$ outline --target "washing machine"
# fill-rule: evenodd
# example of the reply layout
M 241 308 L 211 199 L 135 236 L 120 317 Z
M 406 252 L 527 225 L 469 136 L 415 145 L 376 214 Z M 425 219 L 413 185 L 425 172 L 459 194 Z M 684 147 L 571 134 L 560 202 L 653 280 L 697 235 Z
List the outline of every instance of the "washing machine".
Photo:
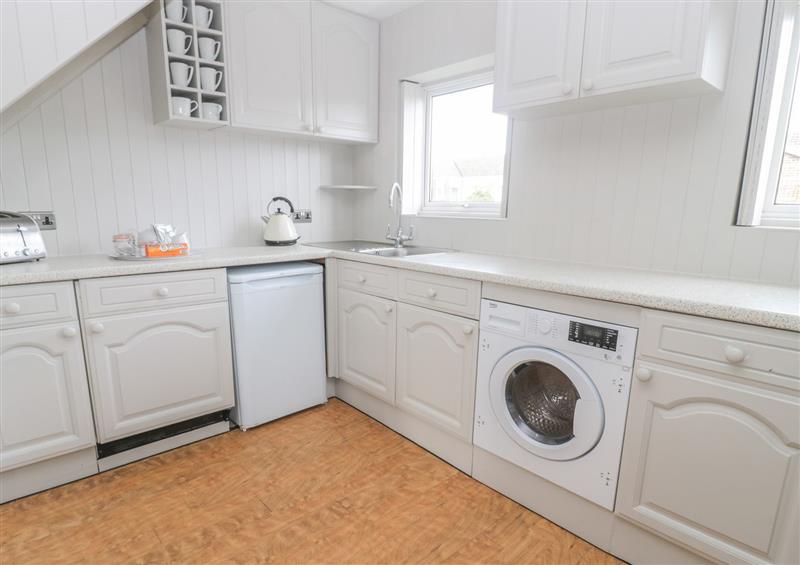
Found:
M 637 334 L 637 329 L 599 321 L 484 299 L 481 304 L 480 331 L 474 436 L 476 446 L 612 511 L 614 506 Z

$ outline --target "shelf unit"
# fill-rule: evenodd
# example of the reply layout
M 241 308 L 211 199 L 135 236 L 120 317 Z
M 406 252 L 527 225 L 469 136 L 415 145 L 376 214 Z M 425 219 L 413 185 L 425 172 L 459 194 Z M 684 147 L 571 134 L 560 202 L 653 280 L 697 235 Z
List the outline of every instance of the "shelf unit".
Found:
M 222 1 L 216 0 L 181 0 L 187 11 L 185 21 L 179 22 L 166 18 L 165 0 L 158 0 L 156 12 L 147 25 L 148 62 L 154 120 L 156 124 L 212 129 L 229 125 L 228 80 L 225 58 L 223 11 Z M 186 54 L 169 52 L 166 32 L 173 29 L 182 31 L 193 39 Z M 188 86 L 176 86 L 171 81 L 170 63 L 185 63 L 194 70 Z M 175 96 L 185 97 L 197 103 L 197 107 L 189 117 L 173 113 L 171 98 Z M 204 67 L 222 73 L 220 85 L 216 91 L 201 89 L 201 71 Z M 198 41 L 205 38 L 220 43 L 217 58 L 213 60 L 200 58 Z M 195 22 L 195 9 L 199 5 L 214 12 L 210 28 L 198 27 Z M 219 120 L 202 118 L 203 103 L 215 103 L 222 107 Z

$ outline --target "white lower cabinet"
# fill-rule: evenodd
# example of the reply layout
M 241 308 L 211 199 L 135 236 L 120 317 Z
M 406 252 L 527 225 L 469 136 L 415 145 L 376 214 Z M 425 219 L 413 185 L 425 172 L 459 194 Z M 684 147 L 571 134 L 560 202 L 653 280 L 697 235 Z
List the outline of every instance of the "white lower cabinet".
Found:
M 660 364 L 639 362 L 631 395 L 616 508 L 618 513 L 720 561 L 756 563 L 795 563 L 799 562 L 797 534 L 800 528 L 797 503 L 799 484 L 800 408 L 796 394 L 778 392 L 772 387 L 750 385 L 730 378 L 664 366 Z
M 227 301 L 208 304 L 94 318 L 83 320 L 99 441 L 104 443 L 234 406 L 234 398 L 229 313 Z
M 472 320 L 404 304 L 398 304 L 397 341 L 396 403 L 399 408 L 427 421 L 470 442 L 472 435 L 478 337 L 478 323 Z
M 396 303 L 393 301 L 347 290 L 339 289 L 338 312 L 339 378 L 393 405 L 395 401 L 396 323 Z
M 4 471 L 92 446 L 95 442 L 90 400 L 78 322 L 71 321 L 50 325 L 0 331 L 0 458 L 0 470 Z

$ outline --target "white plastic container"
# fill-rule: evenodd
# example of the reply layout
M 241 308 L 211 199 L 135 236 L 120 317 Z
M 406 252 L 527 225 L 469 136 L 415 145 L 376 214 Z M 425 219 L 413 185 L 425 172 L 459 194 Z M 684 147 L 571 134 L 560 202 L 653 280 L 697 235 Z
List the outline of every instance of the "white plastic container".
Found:
M 244 430 L 301 410 L 326 402 L 325 345 L 322 265 L 299 262 L 228 269 L 228 276 L 234 348 L 234 362 L 236 389 L 236 406 L 231 413 L 231 418 Z

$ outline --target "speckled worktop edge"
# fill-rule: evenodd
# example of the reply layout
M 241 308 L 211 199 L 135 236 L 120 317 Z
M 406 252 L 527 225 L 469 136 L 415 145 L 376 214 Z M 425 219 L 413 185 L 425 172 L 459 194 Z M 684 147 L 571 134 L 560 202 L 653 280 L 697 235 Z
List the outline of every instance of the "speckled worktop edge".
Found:
M 543 260 L 454 252 L 398 258 L 390 258 L 305 246 L 282 248 L 250 247 L 207 249 L 193 257 L 155 262 L 120 262 L 103 255 L 56 257 L 39 262 L 0 266 L 0 286 L 115 276 L 319 259 L 332 257 L 417 271 L 615 302 L 668 311 L 800 332 L 800 289 L 795 286 L 772 285 L 620 268 L 608 268 Z

